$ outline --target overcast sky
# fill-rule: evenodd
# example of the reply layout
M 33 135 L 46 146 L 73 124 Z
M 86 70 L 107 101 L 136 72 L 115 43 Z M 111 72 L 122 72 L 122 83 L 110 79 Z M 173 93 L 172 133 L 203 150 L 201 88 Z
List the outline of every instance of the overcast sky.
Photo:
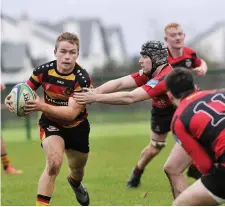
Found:
M 163 33 L 163 29 L 166 24 L 172 21 L 182 24 L 187 36 L 187 40 L 193 38 L 196 34 L 210 28 L 215 23 L 219 21 L 225 21 L 225 0 L 143 0 L 1 0 L 2 11 L 13 17 L 18 17 L 22 12 L 26 12 L 33 20 L 42 20 L 55 22 L 69 16 L 77 17 L 82 17 L 86 16 L 91 17 L 99 17 L 105 25 L 119 25 L 122 27 L 128 52 L 130 54 L 138 53 L 140 49 L 140 45 L 148 39 L 157 39 L 162 37 Z

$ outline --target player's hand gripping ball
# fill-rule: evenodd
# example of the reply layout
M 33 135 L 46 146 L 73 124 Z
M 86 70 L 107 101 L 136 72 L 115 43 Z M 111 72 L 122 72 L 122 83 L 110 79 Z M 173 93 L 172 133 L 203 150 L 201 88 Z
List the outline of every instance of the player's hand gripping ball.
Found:
M 15 85 L 12 90 L 10 94 L 11 95 L 11 99 L 14 110 L 14 112 L 17 116 L 22 117 L 26 116 L 26 115 L 24 111 L 24 107 L 27 101 L 34 100 L 35 100 L 35 94 L 31 88 L 25 83 L 20 83 L 16 85 Z

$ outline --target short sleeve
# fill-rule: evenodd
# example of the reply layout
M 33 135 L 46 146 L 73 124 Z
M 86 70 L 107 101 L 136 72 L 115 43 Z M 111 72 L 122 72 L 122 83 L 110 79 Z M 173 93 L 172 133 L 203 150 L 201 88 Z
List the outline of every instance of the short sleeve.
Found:
M 141 75 L 140 76 L 139 72 L 138 72 L 131 74 L 131 76 L 135 81 L 138 87 L 139 87 L 147 83 L 149 79 L 150 78 L 146 75 L 145 74 Z

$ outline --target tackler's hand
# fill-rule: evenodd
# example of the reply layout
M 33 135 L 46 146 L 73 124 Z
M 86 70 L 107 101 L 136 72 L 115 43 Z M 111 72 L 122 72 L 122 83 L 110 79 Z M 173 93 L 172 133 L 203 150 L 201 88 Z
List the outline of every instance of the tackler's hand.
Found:
M 73 97 L 79 105 L 80 104 L 88 104 L 92 103 L 96 101 L 96 95 L 97 95 L 94 89 L 87 88 L 83 88 L 83 91 L 81 93 L 75 92 L 74 93 Z
M 199 67 L 197 67 L 192 70 L 195 71 L 198 76 L 203 76 L 207 73 L 206 72 L 201 66 Z

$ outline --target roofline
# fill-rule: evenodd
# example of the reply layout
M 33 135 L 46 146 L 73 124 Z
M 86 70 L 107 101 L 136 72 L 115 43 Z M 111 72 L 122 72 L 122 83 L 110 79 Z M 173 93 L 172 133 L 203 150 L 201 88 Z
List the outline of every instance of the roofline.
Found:
M 225 21 L 221 21 L 219 22 L 218 22 L 214 24 L 208 29 L 207 30 L 196 35 L 192 40 L 187 43 L 188 46 L 192 46 L 199 42 L 199 40 L 200 40 L 206 37 L 214 32 L 218 29 L 224 26 L 225 28 Z
M 1 15 L 1 19 L 4 19 L 12 24 L 17 25 L 18 23 L 18 21 L 17 20 L 13 18 L 8 15 L 7 16 L 4 12 L 4 15 L 2 11 Z

